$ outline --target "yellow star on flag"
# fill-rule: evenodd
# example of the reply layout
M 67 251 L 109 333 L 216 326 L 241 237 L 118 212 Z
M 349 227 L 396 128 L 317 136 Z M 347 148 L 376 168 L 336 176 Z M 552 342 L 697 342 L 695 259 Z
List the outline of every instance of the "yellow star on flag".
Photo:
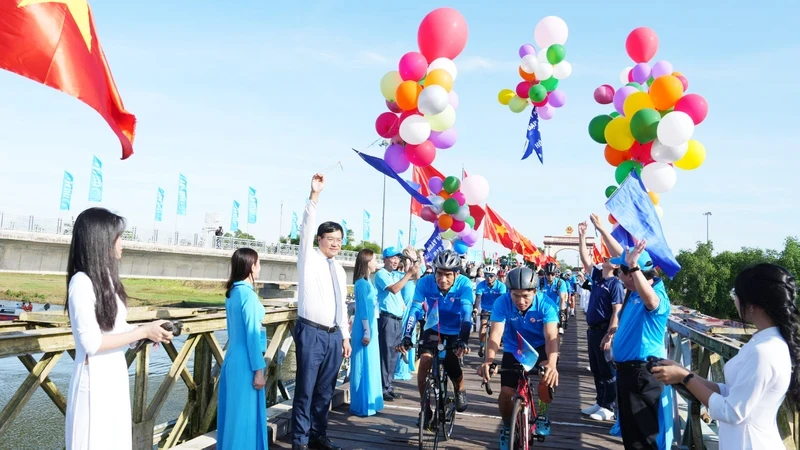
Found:
M 89 12 L 89 6 L 87 0 L 20 0 L 18 4 L 18 9 L 32 4 L 53 3 L 60 3 L 65 5 L 76 23 L 90 53 L 92 49 L 92 43 L 91 26 Z
M 498 235 L 501 237 L 505 236 L 507 233 L 507 231 L 503 224 L 495 224 L 495 229 Z

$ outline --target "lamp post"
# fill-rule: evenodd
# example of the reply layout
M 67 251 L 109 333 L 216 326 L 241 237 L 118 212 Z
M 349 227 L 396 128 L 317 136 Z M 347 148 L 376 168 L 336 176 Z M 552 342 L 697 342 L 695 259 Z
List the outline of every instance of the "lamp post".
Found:
M 709 227 L 709 223 L 710 217 L 712 214 L 711 212 L 704 212 L 706 213 L 702 214 L 706 216 L 707 234 L 707 244 L 710 243 Z

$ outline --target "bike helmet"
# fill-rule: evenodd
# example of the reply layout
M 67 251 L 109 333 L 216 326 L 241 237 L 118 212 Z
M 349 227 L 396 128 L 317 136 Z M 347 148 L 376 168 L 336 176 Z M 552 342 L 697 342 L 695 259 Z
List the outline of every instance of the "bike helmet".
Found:
M 557 265 L 553 262 L 548 262 L 545 266 L 544 268 L 545 274 L 549 275 L 550 274 L 556 274 L 556 276 L 559 272 L 559 269 Z
M 438 269 L 459 272 L 462 270 L 462 264 L 459 254 L 452 250 L 445 250 L 436 254 L 431 263 L 434 269 Z
M 525 267 L 521 267 L 513 269 L 507 274 L 506 285 L 509 290 L 528 290 L 537 289 L 538 285 L 538 278 L 535 272 L 529 268 Z
M 484 274 L 485 276 L 492 275 L 497 275 L 497 268 L 493 266 L 486 266 L 484 269 Z

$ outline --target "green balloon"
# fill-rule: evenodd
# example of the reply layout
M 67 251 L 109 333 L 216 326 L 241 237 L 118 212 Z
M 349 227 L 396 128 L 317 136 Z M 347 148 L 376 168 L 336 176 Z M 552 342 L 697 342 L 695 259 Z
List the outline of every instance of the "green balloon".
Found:
M 451 198 L 444 201 L 443 208 L 444 212 L 448 214 L 453 214 L 457 213 L 460 207 L 457 200 Z
M 558 44 L 554 44 L 548 47 L 546 54 L 549 63 L 554 65 L 560 63 L 565 59 L 566 51 L 563 45 Z
M 654 78 L 651 76 L 647 81 L 646 83 L 648 87 L 651 86 L 654 81 Z
M 470 227 L 474 229 L 475 223 L 475 219 L 471 216 L 469 216 L 464 222 L 470 225 Z
M 660 115 L 662 118 L 667 114 L 675 110 L 673 109 L 675 108 L 671 108 L 669 109 L 664 111 L 660 111 Z
M 424 87 L 425 83 L 426 77 L 423 77 L 418 83 L 419 85 Z
M 610 198 L 611 195 L 617 190 L 617 186 L 611 185 L 606 188 L 605 193 L 606 198 Z
M 460 182 L 458 178 L 454 176 L 448 176 L 444 181 L 443 186 L 444 190 L 449 194 L 455 193 L 460 187 Z M 447 214 L 453 214 L 452 212 Z
M 544 100 L 547 96 L 548 89 L 542 84 L 536 84 L 531 87 L 529 91 L 529 97 L 531 101 L 536 102 L 540 102 Z
M 662 116 L 656 109 L 646 108 L 638 111 L 631 117 L 630 126 L 631 132 L 633 136 L 639 143 L 644 144 L 648 143 L 656 139 L 657 135 L 657 128 Z
M 612 121 L 612 117 L 608 115 L 600 115 L 595 117 L 590 121 L 589 128 L 589 134 L 592 139 L 596 142 L 602 144 L 606 144 L 607 142 L 605 138 L 604 133 L 606 126 Z
M 636 82 L 631 82 L 626 85 L 626 86 L 630 86 L 635 88 L 640 91 L 644 92 L 645 91 L 644 87 L 640 84 Z
M 620 116 L 620 113 L 615 111 L 609 114 L 612 119 Z
M 523 111 L 527 108 L 528 104 L 528 100 L 515 95 L 510 101 L 508 106 L 511 111 L 515 113 L 519 113 Z
M 559 80 L 551 76 L 551 77 L 547 79 L 540 82 L 540 85 L 545 87 L 547 91 L 547 92 L 551 92 L 556 89 L 559 83 Z
M 618 184 L 621 184 L 625 180 L 632 170 L 636 170 L 637 174 L 641 174 L 642 164 L 636 161 L 631 160 L 627 160 L 620 163 L 615 172 L 615 178 Z

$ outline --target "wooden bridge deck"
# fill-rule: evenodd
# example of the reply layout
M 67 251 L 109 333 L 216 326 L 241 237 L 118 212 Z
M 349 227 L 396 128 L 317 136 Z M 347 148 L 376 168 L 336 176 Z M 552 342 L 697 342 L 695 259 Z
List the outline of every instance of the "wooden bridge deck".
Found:
M 594 403 L 595 390 L 592 376 L 588 369 L 588 361 L 585 318 L 582 311 L 578 311 L 576 317 L 570 319 L 570 324 L 563 337 L 559 367 L 560 380 L 555 399 L 550 408 L 551 435 L 545 442 L 535 444 L 540 448 L 565 449 L 623 449 L 621 439 L 608 435 L 612 423 L 592 421 L 581 414 L 580 410 Z M 417 429 L 415 423 L 419 410 L 418 396 L 415 379 L 407 381 L 399 381 L 395 383 L 397 390 L 404 398 L 387 404 L 384 410 L 372 417 L 362 418 L 350 414 L 348 403 L 330 411 L 328 436 L 336 443 L 346 449 L 404 449 L 417 447 Z M 476 449 L 497 448 L 500 425 L 500 419 L 497 407 L 497 394 L 500 388 L 499 376 L 492 379 L 494 395 L 490 397 L 481 387 L 476 369 L 480 361 L 477 355 L 477 345 L 473 345 L 473 352 L 464 358 L 469 402 L 468 411 L 457 415 L 453 438 L 441 447 L 448 449 Z M 284 436 L 269 448 L 291 449 L 290 436 Z

